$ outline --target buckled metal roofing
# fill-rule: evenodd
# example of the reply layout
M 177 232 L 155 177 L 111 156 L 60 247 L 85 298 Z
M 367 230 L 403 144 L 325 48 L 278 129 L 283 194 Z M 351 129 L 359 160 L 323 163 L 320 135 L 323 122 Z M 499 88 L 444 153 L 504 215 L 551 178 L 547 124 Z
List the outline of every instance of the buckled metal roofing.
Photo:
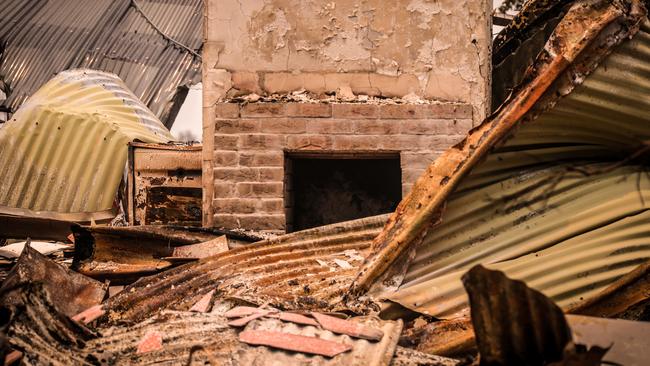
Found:
M 43 1 L 20 0 L 4 4 L 0 9 L 0 42 L 4 49 L 0 63 L 0 84 L 8 97 L 1 105 L 15 112 L 35 92 L 54 75 L 64 70 L 76 68 L 90 68 L 116 73 L 143 103 L 169 127 L 184 97 L 178 90 L 179 86 L 193 84 L 200 81 L 201 59 L 199 55 L 202 44 L 202 0 L 168 0 L 164 1 L 146 0 L 96 0 L 80 2 L 73 0 Z
M 150 142 L 166 142 L 174 139 L 162 124 L 127 88 L 117 76 L 104 72 L 80 69 L 62 72 L 35 93 L 0 131 L 0 174 L 3 178 L 3 183 L 0 187 L 0 213 L 64 219 L 70 221 L 83 221 L 111 219 L 115 216 L 114 202 L 125 169 L 129 142 L 135 140 Z
M 541 291 L 565 308 L 596 293 L 650 257 L 650 247 L 641 240 L 649 232 L 650 192 L 649 170 L 641 165 L 624 167 L 619 163 L 643 148 L 650 138 L 650 81 L 648 59 L 650 55 L 650 22 L 646 19 L 633 37 L 614 49 L 582 84 L 532 121 L 522 125 L 512 138 L 489 155 L 463 182 L 448 202 L 443 221 L 424 238 L 399 290 L 388 297 L 407 307 L 437 316 L 448 317 L 467 310 L 466 295 L 459 278 L 472 264 L 481 263 L 503 271 L 510 277 L 524 280 L 532 287 Z M 587 168 L 582 164 L 602 160 L 603 166 Z

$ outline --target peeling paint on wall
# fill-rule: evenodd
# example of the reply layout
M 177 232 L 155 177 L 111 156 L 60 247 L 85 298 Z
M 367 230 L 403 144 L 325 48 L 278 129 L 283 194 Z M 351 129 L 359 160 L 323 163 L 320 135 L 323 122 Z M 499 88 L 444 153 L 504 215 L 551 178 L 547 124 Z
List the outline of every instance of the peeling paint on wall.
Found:
M 252 93 L 263 95 L 286 93 L 303 89 L 318 96 L 335 92 L 341 87 L 349 87 L 354 94 L 387 97 L 402 97 L 411 94 L 431 100 L 471 103 L 474 107 L 475 123 L 485 117 L 489 100 L 491 2 L 487 1 L 423 0 L 398 0 L 390 2 L 379 0 L 352 1 L 294 0 L 207 0 L 204 60 L 205 74 L 218 79 L 216 84 L 206 81 L 209 106 L 217 101 Z M 223 80 L 224 72 L 230 73 L 231 81 Z M 211 93 L 210 88 L 220 90 Z

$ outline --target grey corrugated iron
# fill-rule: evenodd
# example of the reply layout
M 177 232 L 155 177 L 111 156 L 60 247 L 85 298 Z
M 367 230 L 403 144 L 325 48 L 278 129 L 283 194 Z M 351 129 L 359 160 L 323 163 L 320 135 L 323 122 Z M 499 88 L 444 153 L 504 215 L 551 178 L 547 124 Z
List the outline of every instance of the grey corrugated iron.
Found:
M 5 47 L 0 66 L 0 77 L 6 85 L 7 98 L 2 105 L 15 112 L 26 99 L 58 72 L 73 68 L 89 68 L 112 72 L 121 77 L 129 88 L 169 127 L 173 124 L 174 104 L 180 105 L 178 87 L 199 82 L 201 62 L 199 54 L 202 44 L 202 0 L 172 0 L 168 1 L 138 0 L 96 0 L 80 3 L 74 0 L 42 1 L 19 0 L 0 7 L 0 41 Z
M 388 298 L 412 309 L 447 318 L 466 310 L 466 296 L 460 281 L 461 274 L 473 264 L 482 263 L 505 272 L 508 276 L 524 280 L 531 286 L 541 291 L 566 308 L 594 294 L 650 257 L 650 247 L 638 239 L 648 232 L 647 219 L 650 207 L 650 173 L 642 167 L 616 168 L 616 160 L 621 161 L 641 148 L 650 138 L 650 75 L 647 60 L 650 55 L 650 22 L 646 21 L 635 36 L 618 47 L 579 87 L 533 121 L 523 125 L 509 141 L 489 155 L 485 163 L 479 165 L 450 198 L 442 222 L 424 238 L 399 290 Z M 611 161 L 598 167 L 580 168 L 589 161 Z
M 128 142 L 135 140 L 151 142 L 166 142 L 173 139 L 170 133 L 154 115 L 131 93 L 118 77 L 113 74 L 93 70 L 77 69 L 62 72 L 40 88 L 0 131 L 0 174 L 3 178 L 3 183 L 0 187 L 0 213 L 76 221 L 106 220 L 115 217 L 115 202 L 126 164 L 127 158 Z

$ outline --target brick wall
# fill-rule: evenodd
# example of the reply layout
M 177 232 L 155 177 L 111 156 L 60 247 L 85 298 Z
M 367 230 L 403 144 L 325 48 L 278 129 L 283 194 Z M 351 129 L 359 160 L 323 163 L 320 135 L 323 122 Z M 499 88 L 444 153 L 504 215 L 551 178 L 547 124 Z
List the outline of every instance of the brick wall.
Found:
M 205 129 L 205 133 L 214 134 L 214 140 L 206 144 L 209 135 L 204 136 L 204 150 L 208 147 L 211 151 L 204 151 L 204 224 L 210 226 L 264 230 L 280 232 L 285 231 L 284 165 L 285 153 L 315 152 L 346 153 L 399 152 L 402 170 L 402 189 L 405 194 L 423 171 L 443 150 L 461 140 L 472 124 L 472 106 L 467 104 L 373 104 L 351 103 L 218 103 L 215 108 L 215 124 Z M 208 176 L 213 176 L 213 185 L 206 187 L 205 180 Z

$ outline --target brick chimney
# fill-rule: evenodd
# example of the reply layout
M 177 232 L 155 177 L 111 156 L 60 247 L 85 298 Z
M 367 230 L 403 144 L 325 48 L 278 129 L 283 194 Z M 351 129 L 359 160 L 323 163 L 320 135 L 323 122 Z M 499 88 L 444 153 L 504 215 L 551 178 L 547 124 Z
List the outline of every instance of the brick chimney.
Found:
M 284 232 L 351 218 L 390 211 L 428 165 L 443 150 L 459 141 L 467 130 L 486 116 L 489 100 L 491 1 L 360 0 L 310 1 L 288 0 L 255 1 L 207 0 L 205 10 L 205 37 L 203 61 L 204 118 L 203 173 L 203 222 L 205 226 L 251 229 Z

